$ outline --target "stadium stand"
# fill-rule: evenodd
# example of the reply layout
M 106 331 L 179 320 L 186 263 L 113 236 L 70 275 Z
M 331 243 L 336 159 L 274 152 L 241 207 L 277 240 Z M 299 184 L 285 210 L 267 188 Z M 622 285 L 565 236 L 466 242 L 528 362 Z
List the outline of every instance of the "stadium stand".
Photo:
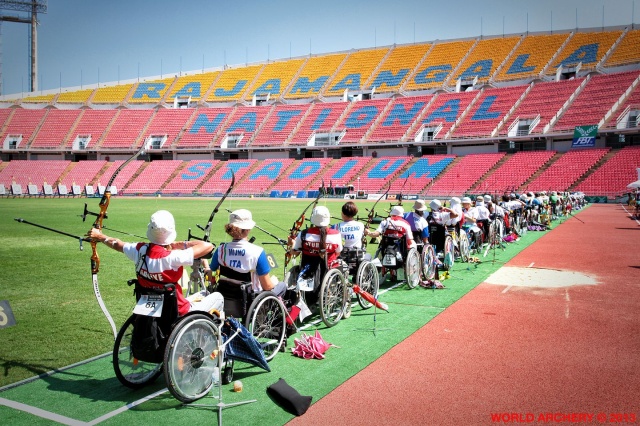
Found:
M 119 110 L 114 122 L 112 123 L 100 145 L 101 149 L 120 148 L 135 148 L 141 145 L 137 142 L 140 137 L 143 130 L 153 115 L 155 111 L 148 109 L 124 109 Z
M 349 54 L 344 62 L 340 67 L 336 75 L 331 78 L 327 87 L 322 94 L 325 97 L 338 96 L 343 96 L 344 90 L 357 91 L 364 89 L 363 85 L 368 80 L 375 69 L 389 51 L 389 47 L 388 48 L 372 49 L 355 51 Z
M 178 140 L 176 145 L 176 149 L 198 148 L 205 148 L 210 147 L 214 139 L 217 139 L 224 125 L 234 110 L 231 108 L 197 108 L 191 118 L 186 125 L 186 129 Z
M 229 160 L 224 162 L 219 168 L 215 169 L 215 172 L 207 177 L 202 185 L 196 189 L 197 192 L 208 195 L 223 194 L 227 189 L 231 181 L 231 170 L 235 173 L 236 185 L 244 178 L 245 174 L 254 168 L 258 161 L 254 159 L 249 159 L 247 160 Z
M 436 98 L 428 110 L 424 112 L 423 119 L 420 120 L 422 124 L 432 126 L 442 124 L 442 130 L 438 133 L 433 135 L 433 139 L 442 139 L 447 136 L 449 131 L 467 108 L 478 95 L 476 91 L 461 93 L 444 93 L 438 94 Z
M 52 184 L 57 183 L 63 173 L 71 162 L 64 160 L 12 160 L 0 172 L 0 184 L 4 184 L 5 187 L 9 187 L 14 183 L 21 185 L 24 191 L 31 183 L 41 189 L 44 183 Z
M 66 148 L 78 149 L 79 139 L 84 138 L 84 146 L 88 147 L 95 148 L 103 137 L 110 124 L 114 119 L 118 110 L 88 110 L 82 110 L 82 114 L 74 130 L 69 134 L 71 135 L 67 141 Z
M 501 164 L 483 179 L 480 184 L 474 187 L 477 192 L 491 193 L 496 192 L 513 192 L 519 188 L 539 169 L 545 164 L 555 155 L 556 151 L 521 151 L 508 156 L 505 162 Z
M 549 75 L 554 75 L 559 67 L 568 68 L 577 67 L 578 64 L 582 64 L 582 69 L 595 69 L 596 65 L 602 60 L 604 56 L 622 34 L 622 31 L 613 31 L 595 32 L 574 32 L 566 44 L 558 53 L 555 60 L 545 73 Z
M 609 67 L 613 67 L 639 63 L 640 59 L 638 53 L 638 47 L 640 44 L 640 30 L 637 29 L 628 31 L 620 43 L 605 62 L 604 66 Z
M 303 66 L 298 74 L 298 78 L 284 96 L 285 99 L 291 99 L 314 98 L 318 96 L 330 77 L 334 74 L 347 55 L 343 53 L 341 54 L 334 54 L 311 57 Z
M 347 143 L 363 143 L 362 139 L 375 121 L 380 116 L 387 106 L 391 103 L 391 99 L 387 98 L 375 99 L 356 102 L 351 103 L 340 121 L 336 124 L 336 128 L 343 128 L 347 130 L 341 141 L 342 144 Z
M 264 65 L 253 65 L 251 66 L 225 69 L 220 75 L 214 84 L 212 89 L 206 98 L 206 102 L 233 102 L 242 99 L 249 86 Z
M 271 190 L 284 191 L 298 191 L 306 189 L 309 185 L 328 165 L 333 160 L 329 158 L 319 158 L 315 159 L 305 159 L 298 161 L 296 161 L 294 167 L 281 179 L 277 181 L 271 188 Z M 329 181 L 325 183 L 329 186 Z
M 72 166 L 62 178 L 61 183 L 65 185 L 70 189 L 73 185 L 79 185 L 83 188 L 88 185 L 93 185 L 96 183 L 101 171 L 107 166 L 108 162 L 103 160 L 85 160 L 72 163 Z
M 220 146 L 224 148 L 230 147 L 248 146 L 255 132 L 261 125 L 274 106 L 259 106 L 255 107 L 241 106 L 236 107 L 228 118 L 228 124 L 213 142 L 215 146 Z M 229 136 L 232 135 L 237 138 L 233 144 L 229 142 Z
M 622 129 L 636 127 L 638 126 L 638 111 L 640 111 L 640 81 L 636 80 L 636 86 L 631 88 L 631 92 L 624 102 L 620 105 L 605 124 L 603 127 L 608 128 L 620 128 Z M 633 117 L 629 116 L 635 112 L 636 115 Z
M 348 104 L 341 102 L 334 102 L 332 103 L 320 103 L 314 104 L 306 116 L 300 124 L 290 140 L 290 145 L 306 145 L 314 132 L 325 131 L 331 131 L 334 125 L 345 110 Z
M 431 48 L 431 44 L 417 44 L 408 46 L 394 46 L 388 55 L 379 66 L 379 71 L 367 81 L 365 82 L 364 87 L 368 87 L 375 89 L 375 93 L 385 93 L 398 91 L 408 80 L 412 72 L 423 59 L 427 51 Z
M 132 89 L 134 85 L 132 84 L 122 84 L 124 85 L 108 86 L 99 88 L 94 91 L 93 95 L 89 99 L 89 104 L 115 104 L 120 105 L 124 103 L 125 99 Z
M 300 121 L 311 110 L 311 105 L 297 105 L 277 105 L 270 112 L 264 123 L 255 134 L 251 143 L 252 146 L 283 146 L 290 137 Z
M 411 159 L 410 157 L 403 156 L 401 157 L 386 157 L 376 159 L 366 167 L 361 169 L 361 173 L 357 177 L 359 189 L 369 192 L 375 192 L 386 186 L 389 181 L 399 176 L 403 168 L 408 164 Z
M 170 78 L 141 82 L 137 83 L 132 93 L 126 101 L 128 104 L 158 104 L 162 102 L 171 85 L 175 81 L 175 77 Z
M 394 99 L 391 105 L 380 119 L 374 129 L 367 137 L 367 141 L 374 142 L 382 141 L 403 140 L 409 128 L 419 115 L 423 109 L 427 107 L 434 96 L 429 95 L 427 96 L 419 96 Z
M 163 189 L 162 193 L 181 195 L 194 193 L 208 175 L 220 165 L 220 160 L 191 160 L 185 164 L 185 167 L 178 172 L 166 185 Z
M 112 184 L 116 189 L 111 191 L 114 193 L 127 193 L 127 189 L 126 187 L 128 183 L 132 178 L 140 169 L 148 164 L 140 160 L 135 160 L 126 165 L 119 173 Z M 109 163 L 109 167 L 103 172 L 95 186 L 96 188 L 100 188 L 102 186 L 106 186 L 108 182 L 114 174 L 115 170 L 123 164 L 125 160 L 117 160 Z
M 443 171 L 454 160 L 454 156 L 446 155 L 434 155 L 432 156 L 426 156 L 419 158 L 414 162 L 409 164 L 408 168 L 404 172 L 400 174 L 398 178 L 391 183 L 390 192 L 417 193 L 422 193 L 425 187 Z
M 568 38 L 568 34 L 555 34 L 533 35 L 525 37 L 504 65 L 492 79 L 501 82 L 512 80 L 521 80 L 532 77 L 536 77 L 542 72 L 554 55 Z
M 504 88 L 490 88 L 483 91 L 470 110 L 458 125 L 453 128 L 450 136 L 453 138 L 467 138 L 474 137 L 478 138 L 491 136 L 492 133 L 511 108 L 526 90 L 527 86 L 516 86 Z
M 630 147 L 625 147 L 618 151 L 601 166 L 588 175 L 584 180 L 573 187 L 573 190 L 583 192 L 588 195 L 619 194 L 624 193 L 628 191 L 626 185 L 631 182 L 637 180 L 637 175 L 636 170 L 640 163 L 640 146 L 634 146 Z
M 612 106 L 629 87 L 633 81 L 640 75 L 638 71 L 619 73 L 608 75 L 596 75 L 592 77 L 583 90 L 576 98 L 569 109 L 567 109 L 558 121 L 552 128 L 554 132 L 568 130 L 573 130 L 576 126 L 583 125 L 598 124 Z
M 474 185 L 505 156 L 505 153 L 478 153 L 476 154 L 469 154 L 459 158 L 452 166 L 441 174 L 431 185 L 427 187 L 425 193 L 430 195 L 465 194 Z
M 582 176 L 610 150 L 602 147 L 602 149 L 583 149 L 568 151 L 555 161 L 536 178 L 525 186 L 527 191 L 548 191 L 552 190 L 561 191 L 565 191 L 572 185 Z
M 80 114 L 81 110 L 61 110 L 51 109 L 48 110 L 43 122 L 36 134 L 30 146 L 31 148 L 56 149 L 61 148 L 66 141 L 70 131 L 73 127 Z
M 146 163 L 146 167 L 140 169 L 133 180 L 125 186 L 127 193 L 146 194 L 154 194 L 160 192 L 161 187 L 168 181 L 180 166 L 184 165 L 184 162 L 180 160 L 165 160 L 161 161 L 154 161 Z
M 0 140 L 4 141 L 7 136 L 15 136 L 21 138 L 21 142 L 18 144 L 21 148 L 28 147 L 32 137 L 41 123 L 47 111 L 46 109 L 38 109 L 34 110 L 26 109 L 16 109 L 8 121 L 5 125 L 5 131 L 0 136 Z
M 457 72 L 451 81 L 449 85 L 454 86 L 457 80 L 468 81 L 472 80 L 477 77 L 479 82 L 487 82 L 521 39 L 520 37 L 507 37 L 505 38 L 486 38 L 479 41 L 460 65 Z
M 309 187 L 314 189 L 321 187 L 323 180 L 326 187 L 330 186 L 337 187 L 337 186 L 344 187 L 350 184 L 354 185 L 354 189 L 359 190 L 358 179 L 354 178 L 365 166 L 374 161 L 371 157 L 344 157 L 331 164 L 328 169 L 321 173 L 313 180 Z
M 273 62 L 269 63 L 262 68 L 259 74 L 248 90 L 245 96 L 245 101 L 251 102 L 254 96 L 269 96 L 274 99 L 281 97 L 285 89 L 286 89 L 305 61 L 304 59 L 292 59 L 290 60 Z
M 151 120 L 149 125 L 143 134 L 143 140 L 146 142 L 149 138 L 153 138 L 161 146 L 173 146 L 181 132 L 186 129 L 187 122 L 194 113 L 194 109 L 182 109 L 160 108 Z
M 407 82 L 403 88 L 404 91 L 413 91 L 443 87 L 448 78 L 475 43 L 475 40 L 464 40 L 439 43 L 435 44 L 427 55 L 425 60 L 417 69 Z
M 32 103 L 33 104 L 51 104 L 57 95 L 55 94 L 42 94 L 44 95 L 34 96 L 26 96 L 28 97 L 22 99 L 21 102 L 28 104 Z
M 189 98 L 195 103 L 203 99 L 210 88 L 219 76 L 220 72 L 207 72 L 198 74 L 179 76 L 173 85 L 167 98 L 166 103 L 172 103 L 177 98 Z
M 503 135 L 507 135 L 511 136 L 542 133 L 545 127 L 551 120 L 561 109 L 563 105 L 576 90 L 584 79 L 574 79 L 555 82 L 550 82 L 534 83 L 533 87 L 521 103 L 511 115 L 512 119 L 507 120 L 508 126 L 503 126 L 499 133 Z
M 289 168 L 293 163 L 295 159 L 267 159 L 259 162 L 253 171 L 251 171 L 248 176 L 240 181 L 234 189 L 234 194 L 242 195 L 261 194 L 267 193 L 272 185 L 280 176 L 284 176 L 289 174 Z
M 82 90 L 64 92 L 60 93 L 56 99 L 56 103 L 65 104 L 80 104 L 85 105 L 94 91 L 94 89 L 80 89 Z

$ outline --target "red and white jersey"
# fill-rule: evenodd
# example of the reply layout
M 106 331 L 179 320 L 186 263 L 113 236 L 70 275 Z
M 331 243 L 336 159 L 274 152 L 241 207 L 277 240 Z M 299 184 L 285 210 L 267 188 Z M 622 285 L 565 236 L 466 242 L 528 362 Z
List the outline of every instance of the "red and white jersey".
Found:
M 406 236 L 407 247 L 411 247 L 416 244 L 413 239 L 413 234 L 411 230 L 411 225 L 403 218 L 399 216 L 390 216 L 382 221 L 379 225 L 376 231 L 383 235 L 395 237 L 399 237 Z
M 153 244 L 139 243 L 126 243 L 123 248 L 124 254 L 132 261 L 136 263 L 136 272 L 138 280 L 143 287 L 154 288 L 163 288 L 163 284 L 175 283 L 177 288 L 176 292 L 178 307 L 178 314 L 181 316 L 189 312 L 191 304 L 184 296 L 181 286 L 178 283 L 183 275 L 183 266 L 187 266 L 192 265 L 194 260 L 193 249 L 189 248 L 184 250 L 168 250 L 163 246 Z M 146 257 L 142 255 L 146 253 Z
M 321 242 L 320 229 L 314 226 L 307 229 L 304 238 L 304 242 L 302 239 L 303 232 L 299 233 L 294 244 L 293 249 L 297 251 L 302 251 L 303 255 L 320 256 L 320 244 Z M 325 246 L 327 263 L 330 264 L 337 258 L 343 247 L 341 234 L 338 230 L 330 228 L 326 228 L 327 234 L 326 233 Z

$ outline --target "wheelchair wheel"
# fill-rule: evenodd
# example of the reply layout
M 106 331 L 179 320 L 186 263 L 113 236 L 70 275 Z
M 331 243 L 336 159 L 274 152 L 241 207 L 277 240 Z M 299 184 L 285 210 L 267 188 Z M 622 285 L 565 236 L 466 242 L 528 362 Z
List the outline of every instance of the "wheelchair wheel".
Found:
M 453 240 L 448 234 L 445 239 L 444 247 L 444 251 L 443 266 L 446 271 L 451 270 L 453 266 L 454 262 L 454 245 Z
M 360 263 L 356 276 L 356 283 L 360 288 L 362 290 L 370 294 L 375 298 L 379 288 L 379 278 L 377 269 L 373 263 L 365 260 Z M 357 295 L 358 302 L 363 309 L 367 309 L 372 308 L 373 304 L 364 299 L 361 295 Z
M 412 289 L 418 286 L 420 281 L 420 273 L 421 269 L 420 264 L 420 257 L 416 248 L 411 248 L 408 252 L 406 258 L 404 267 L 405 277 L 408 287 Z
M 470 255 L 470 244 L 469 239 L 465 231 L 461 229 L 459 237 L 459 247 L 461 260 L 465 263 L 469 261 Z
M 218 365 L 218 353 L 220 334 L 219 330 L 211 317 L 200 313 L 195 313 L 184 317 L 175 326 L 169 338 L 164 357 L 165 366 L 164 373 L 168 389 L 175 398 L 184 403 L 190 403 L 206 395 L 210 390 L 213 384 L 212 377 L 214 370 Z
M 321 318 L 327 327 L 332 327 L 338 323 L 343 316 L 345 303 L 347 303 L 347 294 L 348 296 L 346 281 L 344 276 L 338 269 L 330 269 L 323 279 L 320 291 L 320 308 Z
M 437 265 L 436 262 L 436 255 L 433 246 L 427 243 L 423 248 L 420 259 L 421 263 L 422 275 L 425 279 L 429 280 L 433 280 L 435 278 Z
M 282 301 L 272 291 L 262 291 L 254 300 L 250 306 L 245 323 L 245 327 L 249 330 L 259 343 L 264 352 L 266 360 L 269 361 L 275 357 L 282 346 L 285 339 L 286 325 L 286 309 Z
M 130 345 L 135 315 L 131 315 L 126 321 L 119 331 L 115 341 L 112 360 L 114 369 L 116 376 L 121 383 L 129 388 L 136 389 L 140 388 L 155 381 L 162 372 L 162 363 L 151 363 L 135 359 L 130 349 Z

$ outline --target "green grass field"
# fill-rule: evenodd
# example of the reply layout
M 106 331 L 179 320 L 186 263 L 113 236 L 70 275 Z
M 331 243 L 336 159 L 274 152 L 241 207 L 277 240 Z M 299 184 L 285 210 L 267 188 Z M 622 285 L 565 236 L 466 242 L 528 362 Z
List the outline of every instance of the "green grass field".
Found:
M 93 294 L 90 263 L 91 247 L 85 242 L 83 251 L 79 251 L 79 243 L 72 238 L 14 221 L 19 217 L 25 220 L 80 236 L 89 231 L 94 219 L 90 215 L 84 223 L 80 217 L 87 202 L 89 210 L 98 211 L 98 199 L 0 199 L 0 257 L 1 261 L 0 298 L 9 302 L 17 322 L 16 326 L 0 329 L 0 387 L 48 371 L 110 351 L 113 344 L 113 337 L 108 323 L 101 311 Z M 144 236 L 149 217 L 155 210 L 166 209 L 175 215 L 179 240 L 186 239 L 189 227 L 196 236 L 202 235 L 196 224 L 205 225 L 218 200 L 213 198 L 189 199 L 167 198 L 125 198 L 113 197 L 104 226 Z M 287 238 L 288 230 L 302 211 L 312 200 L 252 199 L 236 199 L 231 197 L 225 200 L 213 222 L 211 240 L 216 243 L 229 240 L 222 228 L 228 218 L 226 209 L 249 208 L 259 226 L 282 238 Z M 132 263 L 121 254 L 99 244 L 100 270 L 98 277 L 102 296 L 118 328 L 133 310 L 132 290 L 125 282 L 135 276 Z M 274 272 L 281 280 L 283 276 L 284 249 L 277 245 L 265 245 L 266 252 L 274 254 L 279 266 Z M 276 242 L 271 237 L 254 228 L 252 235 L 258 244 Z M 342 200 L 323 200 L 334 216 L 339 216 Z M 106 234 L 128 241 L 136 241 L 140 239 L 106 230 Z M 361 213 L 367 215 L 363 208 L 371 206 L 373 202 L 358 202 Z M 388 204 L 380 202 L 377 209 L 388 208 Z M 375 251 L 375 244 L 368 249 Z

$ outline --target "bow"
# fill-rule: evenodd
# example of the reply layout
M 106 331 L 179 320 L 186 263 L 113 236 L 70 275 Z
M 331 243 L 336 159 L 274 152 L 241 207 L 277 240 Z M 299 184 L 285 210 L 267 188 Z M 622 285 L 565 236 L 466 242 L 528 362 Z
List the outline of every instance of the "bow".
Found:
M 110 203 L 111 193 L 110 189 L 120 171 L 128 164 L 145 151 L 146 145 L 143 143 L 140 149 L 133 155 L 119 166 L 115 171 L 108 182 L 103 195 L 99 204 L 99 213 L 95 213 L 87 210 L 85 204 L 85 211 L 82 217 L 84 222 L 87 214 L 97 216 L 92 226 L 100 231 L 103 227 L 103 221 L 107 216 L 107 210 Z M 98 279 L 98 275 L 100 264 L 100 259 L 98 254 L 96 241 L 91 241 L 90 243 L 92 250 L 91 263 L 92 281 L 95 296 L 102 311 L 111 326 L 114 336 L 114 341 L 117 336 L 117 330 L 114 321 L 105 305 L 100 293 Z
M 322 185 L 320 189 L 316 198 L 308 205 L 305 208 L 299 216 L 294 222 L 291 228 L 290 228 L 288 240 L 289 242 L 296 239 L 305 220 L 305 215 L 309 208 L 315 208 L 320 199 L 325 193 L 325 189 L 324 180 L 322 180 Z M 292 250 L 293 252 L 292 246 L 288 246 L 288 248 L 285 254 L 285 260 L 284 267 L 285 271 L 289 263 L 293 256 Z
M 229 169 L 232 177 L 231 182 L 227 190 L 223 195 L 214 208 L 211 213 L 206 226 L 204 227 L 198 224 L 195 225 L 205 233 L 201 238 L 192 235 L 190 227 L 188 233 L 188 240 L 195 239 L 209 242 L 212 224 L 214 218 L 223 202 L 231 192 L 235 184 L 235 175 L 232 169 Z M 188 295 L 197 292 L 197 289 L 204 288 L 204 272 L 201 263 L 201 259 L 195 259 L 193 264 L 187 291 Z
M 367 229 L 368 231 L 373 220 L 375 217 L 375 208 L 379 201 L 386 197 L 389 192 L 391 186 L 389 181 L 386 191 L 379 197 L 371 208 L 372 209 L 368 209 L 368 213 L 367 220 L 365 224 L 364 230 L 361 242 L 362 246 L 362 249 L 366 251 L 367 243 L 366 237 Z

